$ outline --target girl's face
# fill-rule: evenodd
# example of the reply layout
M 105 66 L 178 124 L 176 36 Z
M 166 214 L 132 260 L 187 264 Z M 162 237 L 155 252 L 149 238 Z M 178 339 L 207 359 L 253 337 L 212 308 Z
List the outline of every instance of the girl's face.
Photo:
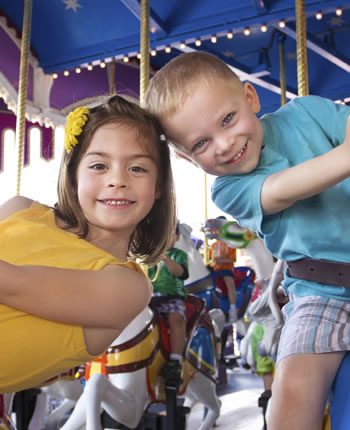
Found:
M 110 123 L 102 126 L 94 133 L 90 144 L 77 169 L 77 192 L 79 202 L 89 225 L 89 234 L 87 239 L 107 232 L 118 233 L 118 238 L 128 240 L 138 223 L 148 214 L 159 195 L 157 188 L 157 166 L 154 158 L 143 150 L 139 142 L 138 132 L 131 126 Z

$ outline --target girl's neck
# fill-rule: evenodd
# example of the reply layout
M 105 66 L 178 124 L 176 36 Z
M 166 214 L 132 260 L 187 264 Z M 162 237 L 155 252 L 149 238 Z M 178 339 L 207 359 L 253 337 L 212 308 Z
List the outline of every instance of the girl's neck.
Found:
M 107 252 L 122 261 L 127 261 L 127 248 L 129 241 L 129 237 L 125 239 L 125 238 L 121 237 L 116 233 L 107 232 L 103 232 L 103 234 L 94 234 L 94 232 L 89 232 L 88 236 L 84 239 L 93 245 Z
M 121 232 L 112 232 L 100 229 L 95 229 L 90 227 L 88 235 L 84 240 L 112 255 L 122 261 L 127 261 L 127 249 L 129 242 L 130 234 L 124 234 Z M 78 235 L 79 231 L 77 227 L 66 228 L 67 224 L 60 218 L 56 217 L 56 226 L 64 231 Z

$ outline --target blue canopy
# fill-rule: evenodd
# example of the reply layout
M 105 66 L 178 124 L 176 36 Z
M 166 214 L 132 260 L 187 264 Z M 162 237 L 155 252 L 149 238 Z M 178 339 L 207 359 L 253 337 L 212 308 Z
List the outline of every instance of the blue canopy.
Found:
M 154 55 L 150 55 L 151 71 L 159 69 L 172 58 L 184 51 L 203 50 L 211 52 L 221 57 L 240 74 L 242 80 L 249 80 L 255 85 L 262 102 L 261 113 L 275 111 L 280 105 L 280 73 L 279 46 L 284 41 L 288 99 L 298 94 L 297 74 L 295 0 L 150 0 L 150 45 Z M 84 97 L 109 92 L 108 65 L 114 60 L 118 63 L 113 78 L 117 91 L 137 95 L 139 84 L 139 62 L 137 55 L 140 50 L 140 2 L 136 0 L 33 0 L 31 39 L 31 55 L 44 73 L 57 76 L 50 90 L 50 106 L 60 109 Z M 308 71 L 310 93 L 336 100 L 350 100 L 350 0 L 305 0 L 305 12 L 307 17 Z M 1 56 L 0 71 L 17 91 L 18 85 L 19 51 L 24 9 L 24 0 L 0 0 L 0 48 Z M 28 91 L 28 99 L 33 100 L 30 87 Z M 108 67 L 101 69 L 99 63 L 104 63 Z M 93 65 L 92 72 L 87 69 L 87 65 Z M 63 76 L 65 71 L 70 72 L 68 77 Z M 35 75 L 31 70 L 30 79 Z

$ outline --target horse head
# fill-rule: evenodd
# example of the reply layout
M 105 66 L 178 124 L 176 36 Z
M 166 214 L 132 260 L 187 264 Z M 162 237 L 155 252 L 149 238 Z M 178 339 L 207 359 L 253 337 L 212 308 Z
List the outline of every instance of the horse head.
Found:
M 219 217 L 214 219 L 207 219 L 203 225 L 203 229 L 205 236 L 209 239 L 214 239 L 219 240 L 223 242 L 232 248 L 246 248 L 252 240 L 256 238 L 256 235 L 246 228 L 241 227 L 236 221 L 227 221 L 225 218 Z
M 179 237 L 175 245 L 176 247 L 181 249 L 186 253 L 188 257 L 189 273 L 189 278 L 185 282 L 186 287 L 208 276 L 210 273 L 203 261 L 203 259 L 200 253 L 197 249 L 191 238 L 192 229 L 188 224 L 181 223 L 179 226 Z

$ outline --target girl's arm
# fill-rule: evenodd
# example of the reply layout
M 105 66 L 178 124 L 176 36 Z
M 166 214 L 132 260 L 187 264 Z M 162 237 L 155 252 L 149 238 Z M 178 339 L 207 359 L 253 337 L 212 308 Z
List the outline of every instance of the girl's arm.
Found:
M 8 217 L 16 212 L 29 208 L 33 202 L 34 201 L 30 199 L 25 197 L 19 196 L 17 196 L 10 199 L 6 202 L 0 206 L 0 221 L 2 221 Z
M 145 276 L 131 269 L 116 265 L 112 265 L 98 271 L 63 269 L 39 266 L 16 266 L 0 260 L 0 271 L 1 275 L 0 290 L 1 302 L 11 307 L 36 316 L 53 321 L 80 325 L 87 327 L 122 329 L 134 319 L 147 305 L 151 297 L 151 285 Z M 44 289 L 46 294 L 41 294 Z
M 261 203 L 264 214 L 269 214 L 277 212 L 287 208 L 297 201 L 313 196 L 331 187 L 344 180 L 350 176 L 350 115 L 347 121 L 346 135 L 343 144 L 338 146 L 321 156 L 312 159 L 293 167 L 271 175 L 266 180 L 263 185 L 261 192 Z

